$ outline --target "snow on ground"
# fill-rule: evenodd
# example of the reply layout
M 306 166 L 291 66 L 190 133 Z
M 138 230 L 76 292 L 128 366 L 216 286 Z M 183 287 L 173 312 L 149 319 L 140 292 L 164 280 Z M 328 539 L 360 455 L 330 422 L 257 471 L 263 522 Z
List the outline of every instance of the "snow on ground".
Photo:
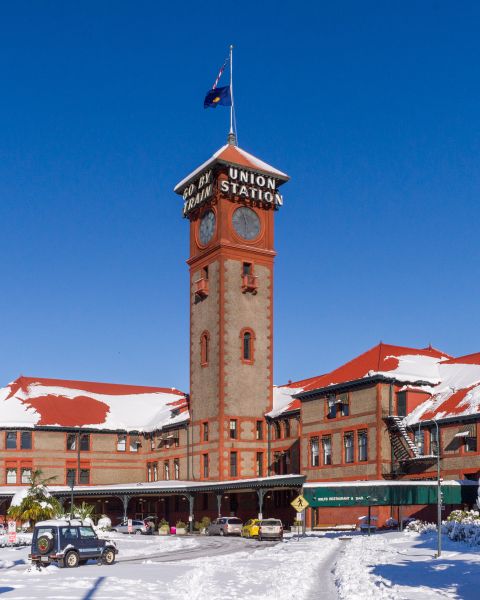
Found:
M 292 538 L 274 546 L 267 546 L 245 540 L 233 540 L 241 550 L 233 553 L 173 562 L 155 562 L 155 557 L 136 563 L 117 563 L 110 567 L 103 565 L 90 564 L 74 569 L 61 569 L 51 566 L 39 572 L 24 565 L 15 567 L 27 554 L 29 549 L 0 549 L 0 559 L 8 557 L 12 567 L 0 569 L 0 593 L 2 598 L 56 600 L 100 600 L 140 598 L 144 600 L 222 600 L 228 599 L 277 600 L 305 599 L 318 596 L 325 585 L 319 576 L 321 564 L 339 544 L 338 540 L 316 537 L 308 537 L 299 541 Z M 145 545 L 157 546 L 156 551 L 172 546 L 188 548 L 195 539 L 154 537 L 152 542 L 148 538 L 138 536 L 139 554 L 145 556 Z M 137 538 L 133 537 L 126 540 L 119 539 L 119 548 L 122 554 L 133 549 L 132 545 L 137 543 Z
M 461 542 L 452 542 L 446 536 L 442 536 L 443 551 L 440 559 L 433 558 L 437 542 L 436 531 L 426 534 L 389 532 L 370 536 L 354 535 L 350 541 L 344 541 L 345 548 L 338 558 L 335 570 L 335 574 L 340 597 L 346 600 L 382 599 L 432 600 L 449 598 L 465 600 L 472 600 L 480 598 L 480 549 L 476 550 Z

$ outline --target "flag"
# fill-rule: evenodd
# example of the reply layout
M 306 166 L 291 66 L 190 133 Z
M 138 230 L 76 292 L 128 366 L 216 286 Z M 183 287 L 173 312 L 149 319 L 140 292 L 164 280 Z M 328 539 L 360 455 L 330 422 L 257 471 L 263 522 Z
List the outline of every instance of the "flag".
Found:
M 208 91 L 205 97 L 204 102 L 204 108 L 213 107 L 214 109 L 217 105 L 228 106 L 232 106 L 232 102 L 231 95 L 230 86 L 226 86 L 222 87 L 216 87 Z

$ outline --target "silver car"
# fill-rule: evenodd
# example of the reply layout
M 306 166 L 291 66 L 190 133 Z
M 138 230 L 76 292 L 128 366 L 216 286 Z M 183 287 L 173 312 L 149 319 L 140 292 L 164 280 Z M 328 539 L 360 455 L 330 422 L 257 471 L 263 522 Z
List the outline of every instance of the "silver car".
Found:
M 283 540 L 283 525 L 281 521 L 277 519 L 270 518 L 261 520 L 259 524 L 258 540 L 264 540 L 272 539 Z
M 145 522 L 142 520 L 132 520 L 132 533 L 138 535 L 147 533 L 147 528 Z M 112 527 L 112 531 L 116 531 L 116 532 L 128 534 L 129 533 L 128 528 L 128 520 L 123 520 L 118 524 Z
M 241 535 L 243 523 L 239 518 L 233 517 L 220 517 L 211 523 L 207 529 L 207 535 L 218 535 L 222 536 L 227 535 Z

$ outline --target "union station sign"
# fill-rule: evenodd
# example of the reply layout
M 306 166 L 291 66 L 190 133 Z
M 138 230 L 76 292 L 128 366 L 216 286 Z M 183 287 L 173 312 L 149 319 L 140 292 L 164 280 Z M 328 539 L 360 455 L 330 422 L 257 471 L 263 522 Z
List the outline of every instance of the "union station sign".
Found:
M 228 172 L 228 178 L 220 181 L 219 189 L 222 194 L 247 199 L 272 206 L 276 209 L 283 204 L 283 197 L 277 190 L 277 180 L 273 177 L 235 167 L 229 165 Z M 184 203 L 182 216 L 186 217 L 212 197 L 214 193 L 215 185 L 212 168 L 204 172 L 184 189 L 183 196 Z

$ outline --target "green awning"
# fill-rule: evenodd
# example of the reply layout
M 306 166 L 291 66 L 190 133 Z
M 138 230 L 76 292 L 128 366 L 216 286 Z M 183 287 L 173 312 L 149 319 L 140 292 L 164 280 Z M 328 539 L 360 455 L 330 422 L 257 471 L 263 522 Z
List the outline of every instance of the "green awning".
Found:
M 302 493 L 312 507 L 369 506 L 379 505 L 384 506 L 437 504 L 437 482 L 426 483 L 405 482 L 372 482 L 372 484 L 348 485 L 320 485 L 316 487 L 305 486 Z M 456 482 L 446 482 L 442 484 L 443 504 L 473 504 L 477 497 L 477 486 L 474 482 L 467 484 Z

